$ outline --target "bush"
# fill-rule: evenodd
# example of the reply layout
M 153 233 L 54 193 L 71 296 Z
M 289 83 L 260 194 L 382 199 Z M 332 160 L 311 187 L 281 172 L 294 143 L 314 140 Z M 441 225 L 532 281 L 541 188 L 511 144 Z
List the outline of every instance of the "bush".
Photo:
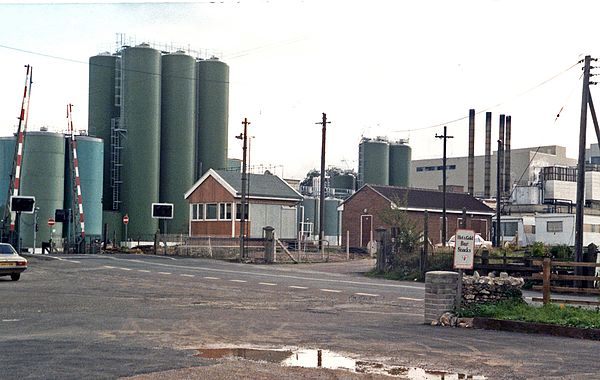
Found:
M 552 246 L 549 250 L 549 254 L 550 254 L 552 258 L 559 259 L 569 260 L 573 259 L 573 251 L 571 247 L 567 245 L 554 245 L 556 246 Z
M 544 257 L 548 256 L 548 251 L 546 246 L 541 242 L 536 242 L 531 245 L 531 252 L 532 256 L 539 257 Z

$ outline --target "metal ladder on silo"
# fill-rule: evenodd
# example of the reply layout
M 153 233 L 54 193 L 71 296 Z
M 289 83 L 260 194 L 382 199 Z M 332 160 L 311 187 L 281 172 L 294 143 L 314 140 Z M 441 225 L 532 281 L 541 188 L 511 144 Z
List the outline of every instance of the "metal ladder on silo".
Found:
M 121 154 L 122 146 L 121 144 L 123 136 L 126 131 L 121 127 L 120 118 L 112 118 L 111 121 L 111 183 L 113 200 L 112 209 L 115 210 L 119 210 L 121 202 L 120 195 L 120 190 L 122 182 L 121 175 L 121 170 L 122 166 L 121 159 Z
M 121 52 L 118 48 L 117 53 L 117 58 L 115 61 L 115 94 L 114 105 L 119 108 L 119 113 L 122 117 L 111 118 L 111 137 L 110 146 L 111 158 L 110 177 L 112 192 L 112 209 L 116 211 L 120 209 L 121 200 L 120 193 L 122 181 L 121 176 L 121 170 L 122 166 L 121 159 L 122 141 L 125 136 L 126 130 L 124 126 L 122 115 L 123 115 L 123 104 L 122 99 L 123 81 L 122 58 Z

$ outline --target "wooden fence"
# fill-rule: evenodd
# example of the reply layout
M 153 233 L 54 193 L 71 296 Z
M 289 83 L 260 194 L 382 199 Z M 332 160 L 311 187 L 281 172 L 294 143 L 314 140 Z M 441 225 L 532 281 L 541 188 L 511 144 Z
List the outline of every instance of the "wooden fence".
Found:
M 542 298 L 534 297 L 532 301 L 541 301 L 544 305 L 551 302 L 571 304 L 590 305 L 600 305 L 599 301 L 576 300 L 551 298 L 551 292 L 561 293 L 588 294 L 595 294 L 600 295 L 600 289 L 594 288 L 585 288 L 581 286 L 583 281 L 591 281 L 595 282 L 600 281 L 600 277 L 593 275 L 567 274 L 560 274 L 558 268 L 593 268 L 600 267 L 600 263 L 586 262 L 575 262 L 553 261 L 549 257 L 542 260 L 534 260 L 533 265 L 542 265 L 542 273 L 533 273 L 532 279 L 542 280 L 542 285 L 534 285 L 533 289 L 542 291 Z M 572 282 L 574 286 L 563 286 L 553 285 L 551 281 L 567 281 Z M 557 268 L 555 271 L 551 268 Z

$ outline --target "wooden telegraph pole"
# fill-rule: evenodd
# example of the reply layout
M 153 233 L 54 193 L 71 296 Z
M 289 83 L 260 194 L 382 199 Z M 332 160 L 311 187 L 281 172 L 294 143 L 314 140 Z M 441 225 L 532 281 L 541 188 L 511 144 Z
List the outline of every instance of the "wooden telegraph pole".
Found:
M 446 204 L 446 183 L 447 157 L 447 139 L 453 138 L 455 136 L 447 136 L 447 126 L 444 126 L 444 135 L 439 135 L 436 133 L 435 137 L 438 138 L 443 139 L 443 198 L 442 221 L 442 246 L 445 247 L 447 239 L 447 227 Z
M 314 123 L 322 125 L 322 136 L 321 155 L 320 188 L 319 220 L 319 248 L 324 255 L 324 222 L 325 184 L 325 159 L 326 137 L 326 125 L 331 123 L 327 119 L 326 113 L 322 113 L 322 118 L 321 122 Z
M 247 186 L 246 187 L 247 179 L 247 164 L 246 160 L 247 144 L 247 128 L 251 123 L 245 117 L 242 123 L 244 127 L 243 132 L 240 136 L 235 137 L 243 140 L 243 151 L 242 170 L 241 187 L 242 185 L 241 194 L 241 204 L 240 227 L 239 243 L 240 245 L 240 261 L 246 257 L 245 244 L 245 232 L 246 228 L 245 225 L 246 205 L 247 201 L 246 200 L 247 196 L 246 192 Z

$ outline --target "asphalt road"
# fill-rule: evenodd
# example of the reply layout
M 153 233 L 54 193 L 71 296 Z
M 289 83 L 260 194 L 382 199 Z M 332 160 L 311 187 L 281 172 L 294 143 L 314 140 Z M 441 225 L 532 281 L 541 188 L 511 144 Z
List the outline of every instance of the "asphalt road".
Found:
M 201 259 L 135 255 L 37 256 L 30 258 L 30 267 L 17 283 L 0 277 L 0 378 L 45 378 L 115 378 L 197 366 L 214 365 L 215 361 L 193 356 L 200 347 L 301 347 L 329 349 L 353 357 L 396 365 L 412 366 L 505 379 L 533 378 L 580 379 L 600 378 L 599 349 L 598 342 L 555 337 L 475 330 L 432 327 L 423 324 L 423 284 L 397 282 L 366 278 L 358 273 L 365 267 L 363 263 L 294 265 L 251 265 Z

